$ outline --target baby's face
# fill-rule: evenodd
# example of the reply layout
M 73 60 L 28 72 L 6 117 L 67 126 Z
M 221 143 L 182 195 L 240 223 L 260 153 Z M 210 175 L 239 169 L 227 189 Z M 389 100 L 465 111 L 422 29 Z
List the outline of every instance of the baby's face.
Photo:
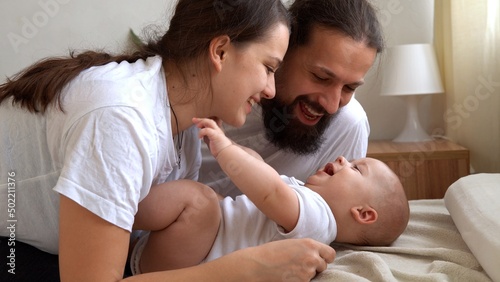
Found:
M 333 210 L 341 206 L 351 206 L 357 203 L 364 203 L 368 202 L 372 195 L 378 191 L 374 191 L 378 186 L 373 184 L 383 182 L 386 175 L 392 171 L 382 162 L 378 160 L 370 158 L 366 158 L 355 160 L 350 162 L 340 156 L 335 162 L 328 163 L 324 167 L 308 178 L 305 185 L 322 196 L 328 203 Z

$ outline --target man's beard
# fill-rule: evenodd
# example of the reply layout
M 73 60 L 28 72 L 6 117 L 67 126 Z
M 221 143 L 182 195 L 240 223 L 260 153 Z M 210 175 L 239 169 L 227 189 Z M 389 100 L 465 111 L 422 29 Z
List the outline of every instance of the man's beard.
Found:
M 305 125 L 298 120 L 293 113 L 294 107 L 298 104 L 300 100 L 305 100 L 305 98 L 296 99 L 291 105 L 287 105 L 276 98 L 261 100 L 263 122 L 266 129 L 266 138 L 273 144 L 279 148 L 285 150 L 301 155 L 305 155 L 315 153 L 321 146 L 325 139 L 323 135 L 334 115 L 326 114 L 319 120 L 317 124 L 313 126 Z

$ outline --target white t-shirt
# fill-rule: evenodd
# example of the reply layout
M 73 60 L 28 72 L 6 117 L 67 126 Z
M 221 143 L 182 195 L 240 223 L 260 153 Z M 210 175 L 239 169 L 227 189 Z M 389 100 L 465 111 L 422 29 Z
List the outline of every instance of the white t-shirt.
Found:
M 8 173 L 15 172 L 15 200 L 16 238 L 50 253 L 58 253 L 58 231 L 59 193 L 71 199 L 105 220 L 127 230 L 131 231 L 138 204 L 148 193 L 152 185 L 179 178 L 197 179 L 199 167 L 201 163 L 200 144 L 196 127 L 192 127 L 184 133 L 181 167 L 177 167 L 177 155 L 170 125 L 170 113 L 161 57 L 152 57 L 133 63 L 111 63 L 85 70 L 69 83 L 61 93 L 64 112 L 51 106 L 44 115 L 30 113 L 17 107 L 12 107 L 10 99 L 0 105 L 0 152 L 2 156 L 0 163 L 0 198 L 5 200 L 10 195 Z M 7 207 L 3 200 L 0 206 L 0 236 L 9 236 Z
M 228 126 L 223 127 L 227 136 L 237 143 L 252 149 L 261 155 L 265 162 L 272 166 L 280 174 L 293 176 L 302 181 L 329 162 L 334 161 L 337 157 L 342 156 L 349 160 L 361 158 L 366 156 L 370 128 L 366 114 L 359 102 L 353 98 L 348 104 L 341 109 L 326 130 L 324 134 L 325 140 L 323 144 L 315 154 L 305 155 L 299 155 L 279 149 L 268 141 L 265 136 L 265 131 L 261 116 L 261 107 L 254 107 L 245 124 L 240 128 L 235 128 Z M 204 143 L 202 149 L 203 162 L 200 172 L 199 181 L 210 186 L 217 192 L 225 196 L 230 196 L 234 197 L 241 194 L 240 190 L 235 186 L 220 168 L 217 162 L 213 157 Z
M 222 217 L 217 236 L 211 249 L 205 261 L 210 261 L 229 253 L 243 248 L 261 245 L 268 242 L 285 239 L 296 238 L 311 238 L 323 243 L 329 244 L 335 240 L 337 232 L 337 225 L 333 214 L 328 205 L 319 194 L 303 186 L 305 184 L 292 177 L 280 176 L 297 194 L 299 201 L 300 215 L 296 226 L 292 231 L 285 233 L 283 229 L 258 209 L 245 195 L 237 196 L 234 200 L 230 197 L 226 197 L 220 202 L 222 214 Z

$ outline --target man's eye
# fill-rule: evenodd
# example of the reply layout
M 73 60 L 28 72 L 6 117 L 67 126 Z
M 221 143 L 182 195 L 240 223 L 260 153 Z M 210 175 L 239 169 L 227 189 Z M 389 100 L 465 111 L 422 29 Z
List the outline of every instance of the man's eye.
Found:
M 314 73 L 313 74 L 313 75 L 316 79 L 320 81 L 325 81 L 329 79 L 327 78 L 325 78 L 318 75 Z
M 349 86 L 345 86 L 344 89 L 345 87 L 345 91 L 350 92 L 350 93 L 355 92 L 356 88 Z

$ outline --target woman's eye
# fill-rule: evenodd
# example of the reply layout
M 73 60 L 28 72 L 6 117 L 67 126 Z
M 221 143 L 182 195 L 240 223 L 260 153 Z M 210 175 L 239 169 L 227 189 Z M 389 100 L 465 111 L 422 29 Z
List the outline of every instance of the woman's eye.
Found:
M 266 67 L 266 71 L 268 74 L 273 73 L 275 73 L 275 69 L 271 68 L 273 67 L 267 66 Z

